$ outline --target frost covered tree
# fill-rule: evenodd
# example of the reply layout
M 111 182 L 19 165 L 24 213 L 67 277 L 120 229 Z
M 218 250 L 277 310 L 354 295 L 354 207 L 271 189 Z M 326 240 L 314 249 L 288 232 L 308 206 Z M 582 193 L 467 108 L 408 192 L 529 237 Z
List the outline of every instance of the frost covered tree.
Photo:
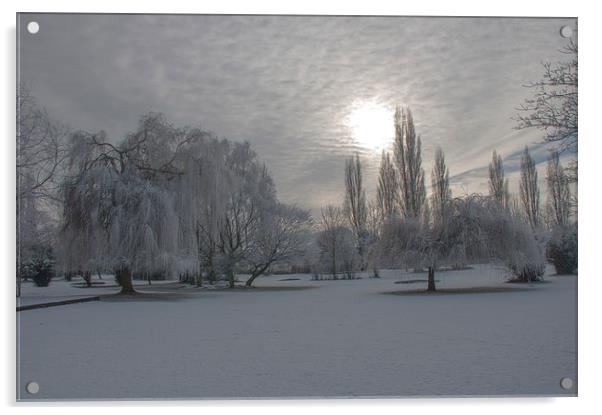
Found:
M 354 235 L 355 243 L 360 262 L 360 268 L 363 268 L 363 261 L 367 239 L 367 231 L 366 227 L 367 215 L 367 208 L 365 191 L 363 187 L 363 176 L 361 164 L 358 153 L 355 156 L 348 159 L 345 164 L 345 191 L 344 212 Z
M 435 291 L 435 273 L 438 266 L 445 265 L 452 265 L 460 261 L 478 262 L 485 261 L 499 262 L 505 265 L 517 281 L 533 281 L 541 278 L 545 270 L 545 250 L 541 238 L 537 238 L 528 222 L 521 217 L 515 216 L 493 199 L 476 194 L 450 200 L 449 212 L 444 226 L 434 224 L 428 228 L 423 227 L 418 239 L 421 259 L 424 267 L 428 267 L 428 291 Z
M 56 221 L 50 213 L 56 206 L 59 199 L 59 183 L 65 161 L 68 131 L 67 127 L 51 119 L 47 112 L 36 100 L 29 89 L 19 84 L 16 113 L 16 218 L 17 230 L 16 234 L 17 256 L 17 296 L 20 296 L 21 279 L 33 275 L 26 270 L 33 270 L 32 261 L 38 263 L 42 260 L 49 264 L 53 264 L 52 253 L 53 238 Z
M 446 165 L 444 154 L 441 148 L 437 148 L 435 155 L 435 161 L 431 177 L 432 192 L 431 201 L 431 205 L 433 221 L 437 224 L 444 224 L 446 216 L 446 210 L 451 198 L 451 190 L 449 186 L 449 170 Z
M 502 207 L 508 207 L 509 200 L 508 181 L 505 176 L 502 158 L 494 149 L 492 156 L 492 160 L 489 166 L 489 179 L 488 183 L 489 187 L 489 195 L 497 201 Z
M 377 193 L 377 204 L 381 219 L 384 222 L 396 216 L 399 203 L 399 186 L 395 167 L 388 152 L 383 151 L 382 153 L 379 171 Z
M 426 194 L 424 172 L 422 168 L 421 145 L 421 140 L 415 130 L 412 114 L 409 108 L 400 109 L 398 106 L 395 111 L 394 120 L 395 137 L 394 148 L 395 159 L 399 182 L 401 211 L 405 217 L 409 217 L 420 218 L 426 198 Z
M 95 269 L 100 266 L 114 270 L 122 287 L 121 293 L 130 295 L 135 293 L 132 283 L 132 273 L 147 273 L 159 270 L 169 273 L 173 271 L 178 247 L 179 225 L 173 195 L 168 186 L 172 179 L 182 174 L 175 162 L 180 152 L 185 151 L 187 140 L 186 134 L 170 125 L 161 114 L 149 114 L 141 119 L 138 129 L 116 144 L 109 142 L 103 132 L 95 134 L 80 132 L 73 135 L 71 152 L 69 158 L 71 170 L 63 185 L 64 202 L 62 239 L 66 244 L 63 250 L 67 267 L 84 271 Z
M 547 164 L 547 173 L 546 178 L 548 189 L 548 208 L 551 214 L 552 219 L 554 226 L 566 226 L 569 222 L 571 203 L 571 195 L 569 185 L 569 179 L 566 174 L 564 168 L 560 162 L 559 153 L 554 150 L 551 154 Z
M 529 152 L 528 146 L 526 146 L 521 157 L 520 168 L 520 198 L 523 210 L 529 222 L 534 229 L 540 225 L 540 194 L 538 182 L 538 175 L 535 163 Z

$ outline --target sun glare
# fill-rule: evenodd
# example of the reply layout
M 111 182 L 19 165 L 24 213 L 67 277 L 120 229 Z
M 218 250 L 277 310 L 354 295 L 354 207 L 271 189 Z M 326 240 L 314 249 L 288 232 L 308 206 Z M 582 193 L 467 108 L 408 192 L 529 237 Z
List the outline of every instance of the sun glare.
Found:
M 363 147 L 376 151 L 380 151 L 387 148 L 393 140 L 393 112 L 384 105 L 373 101 L 361 101 L 353 104 L 352 109 L 348 117 L 347 123 L 351 130 L 354 141 Z

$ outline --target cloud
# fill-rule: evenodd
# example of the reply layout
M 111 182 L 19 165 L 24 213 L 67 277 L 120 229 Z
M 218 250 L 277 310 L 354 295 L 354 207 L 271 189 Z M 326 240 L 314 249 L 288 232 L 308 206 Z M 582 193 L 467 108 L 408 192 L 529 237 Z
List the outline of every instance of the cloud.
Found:
M 344 121 L 355 101 L 377 101 L 392 109 L 396 104 L 411 105 L 424 148 L 424 167 L 428 174 L 436 146 L 442 146 L 455 181 L 471 191 L 482 189 L 484 178 L 474 174 L 487 165 L 493 148 L 509 156 L 540 139 L 538 132 L 514 131 L 513 114 L 528 91 L 521 85 L 540 76 L 542 61 L 561 59 L 563 40 L 557 33 L 560 25 L 573 23 L 570 19 L 498 18 L 412 18 L 390 17 L 105 15 L 25 14 L 21 18 L 41 22 L 39 35 L 20 34 L 21 77 L 53 116 L 78 129 L 105 130 L 116 140 L 135 127 L 139 115 L 149 111 L 161 111 L 178 124 L 199 125 L 231 140 L 248 140 L 272 171 L 282 200 L 314 209 L 325 203 L 338 203 L 342 192 L 344 159 L 358 150 Z M 379 157 L 363 152 L 367 173 L 366 184 L 375 186 Z

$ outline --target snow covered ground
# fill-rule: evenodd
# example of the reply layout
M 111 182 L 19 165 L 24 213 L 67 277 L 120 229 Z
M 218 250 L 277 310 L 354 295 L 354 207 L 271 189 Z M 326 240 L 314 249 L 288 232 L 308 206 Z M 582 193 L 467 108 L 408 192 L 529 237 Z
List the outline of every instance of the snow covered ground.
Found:
M 380 279 L 366 278 L 344 281 L 311 281 L 310 275 L 280 275 L 258 278 L 257 289 L 201 290 L 176 283 L 154 283 L 151 288 L 140 282 L 139 291 L 165 293 L 165 299 L 107 300 L 17 312 L 19 333 L 18 392 L 20 400 L 57 399 L 116 399 L 266 397 L 364 397 L 458 395 L 575 395 L 576 389 L 565 391 L 558 384 L 565 375 L 576 381 L 577 276 L 546 276 L 546 282 L 530 286 L 504 283 L 504 271 L 491 266 L 477 266 L 470 270 L 438 272 L 438 288 L 484 287 L 481 292 L 391 295 L 395 292 L 425 288 L 425 282 L 395 283 L 426 278 L 426 274 L 384 271 Z M 114 293 L 118 287 L 76 288 L 65 282 L 55 281 L 46 289 L 24 284 L 21 304 Z M 32 380 L 38 382 L 41 390 L 35 396 L 25 393 L 25 385 Z

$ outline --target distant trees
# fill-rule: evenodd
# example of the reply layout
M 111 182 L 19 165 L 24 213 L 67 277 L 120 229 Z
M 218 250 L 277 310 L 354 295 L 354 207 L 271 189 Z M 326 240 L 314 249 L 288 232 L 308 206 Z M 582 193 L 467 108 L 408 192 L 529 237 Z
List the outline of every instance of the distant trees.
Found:
M 492 160 L 489 166 L 489 195 L 497 201 L 501 206 L 508 207 L 509 200 L 508 181 L 505 177 L 502 158 L 494 149 L 492 156 Z
M 343 206 L 343 210 L 354 235 L 355 243 L 360 263 L 360 268 L 364 269 L 364 257 L 367 239 L 367 231 L 366 227 L 367 215 L 367 207 L 365 191 L 363 187 L 363 176 L 361 164 L 358 153 L 355 157 L 351 157 L 346 161 L 345 168 L 345 200 Z
M 546 180 L 548 188 L 548 209 L 554 225 L 558 225 L 563 226 L 568 224 L 571 210 L 571 194 L 569 186 L 569 180 L 561 163 L 558 151 L 552 151 L 547 164 L 547 171 Z
M 535 228 L 540 225 L 540 194 L 538 182 L 538 175 L 535 163 L 529 152 L 528 147 L 525 147 L 521 157 L 520 168 L 520 200 L 526 216 L 532 227 Z
M 399 186 L 397 174 L 395 167 L 388 152 L 383 151 L 379 170 L 376 205 L 382 221 L 390 220 L 397 215 L 400 201 L 399 198 Z
M 434 165 L 431 176 L 432 193 L 431 200 L 431 205 L 433 221 L 437 224 L 444 224 L 446 213 L 446 209 L 451 198 L 451 190 L 449 186 L 449 171 L 445 163 L 445 159 L 444 154 L 441 148 L 437 148 L 435 155 Z
M 395 133 L 394 150 L 396 166 L 398 174 L 400 193 L 400 209 L 404 217 L 409 217 L 420 218 L 426 198 L 426 194 L 424 174 L 422 167 L 421 144 L 421 137 L 416 133 L 411 111 L 408 107 L 401 109 L 397 106 L 394 117 L 394 127 Z
M 320 249 L 320 258 L 321 268 L 326 270 L 331 274 L 333 279 L 338 279 L 338 274 L 342 272 L 350 279 L 357 264 L 357 251 L 353 245 L 353 235 L 351 231 L 345 224 L 345 216 L 343 210 L 338 207 L 329 205 L 321 209 L 320 232 L 318 235 L 317 243 Z

